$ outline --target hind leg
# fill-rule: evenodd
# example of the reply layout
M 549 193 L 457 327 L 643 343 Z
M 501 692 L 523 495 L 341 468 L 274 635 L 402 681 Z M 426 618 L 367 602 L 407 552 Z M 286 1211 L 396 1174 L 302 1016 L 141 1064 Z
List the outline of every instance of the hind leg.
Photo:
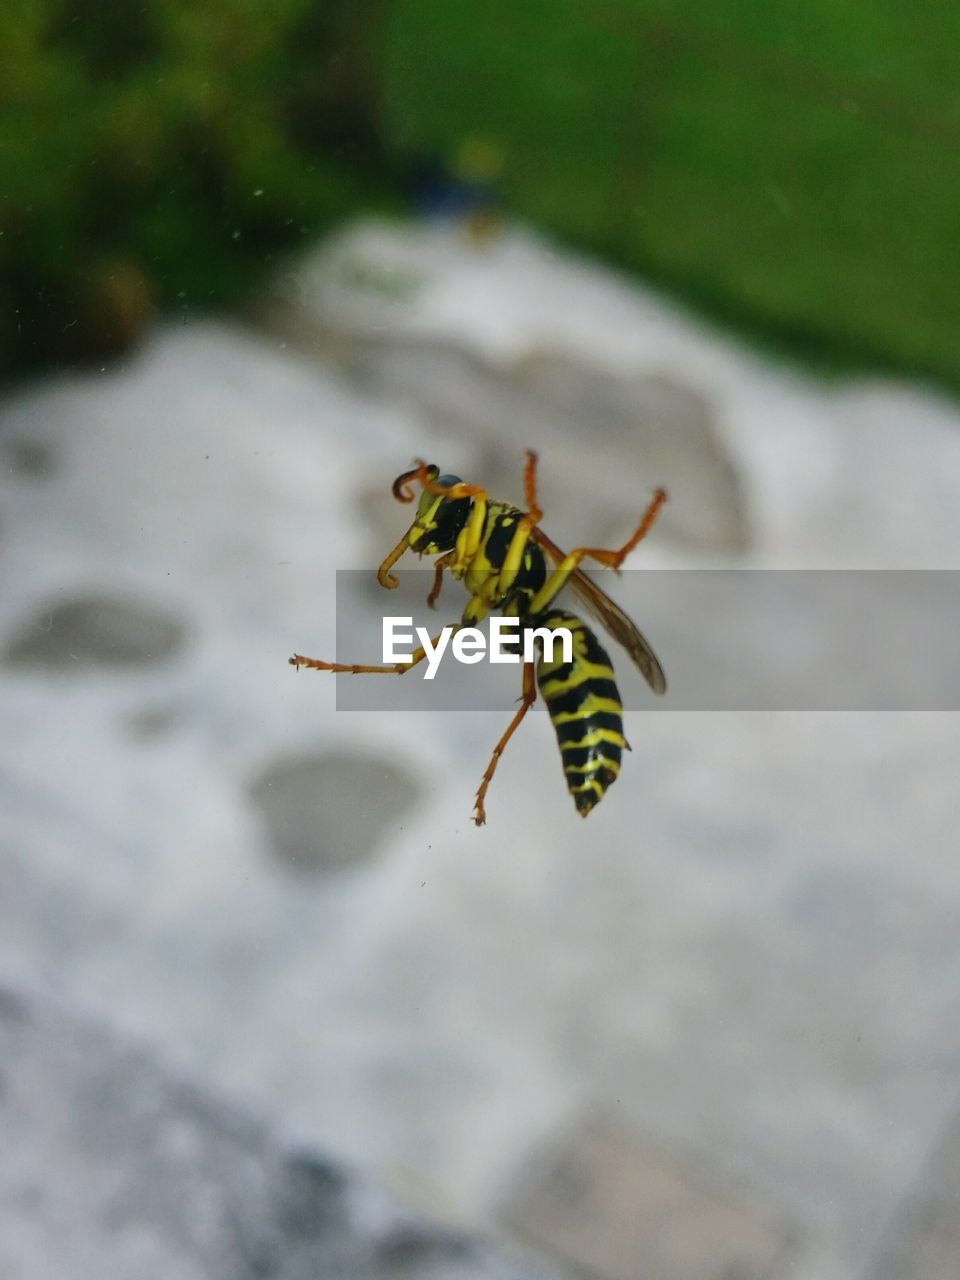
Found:
M 484 801 L 487 790 L 496 770 L 500 758 L 507 744 L 536 699 L 536 691 L 534 675 L 534 663 L 524 663 L 521 705 L 511 721 L 507 729 L 495 747 L 476 794 L 475 802 L 474 821 L 477 826 L 483 825 L 486 820 Z

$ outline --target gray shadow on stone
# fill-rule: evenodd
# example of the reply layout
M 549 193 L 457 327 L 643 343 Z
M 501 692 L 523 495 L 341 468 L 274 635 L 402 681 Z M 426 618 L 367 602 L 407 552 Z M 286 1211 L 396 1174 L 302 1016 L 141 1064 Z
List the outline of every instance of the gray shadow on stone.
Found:
M 92 594 L 54 603 L 23 623 L 0 653 L 0 660 L 8 665 L 73 670 L 89 667 L 120 668 L 147 666 L 164 661 L 183 647 L 187 629 L 180 620 L 156 606 L 127 599 Z
M 419 801 L 423 790 L 412 775 L 392 760 L 349 751 L 342 751 L 292 756 L 272 763 L 250 784 L 249 793 L 264 822 L 274 853 L 283 864 L 298 872 L 308 874 L 335 870 L 359 863 L 373 855 L 384 838 L 398 826 Z
M 871 1266 L 864 1272 L 864 1280 L 946 1280 L 960 1272 L 960 1115 L 954 1114 L 890 1223 Z
M 554 1268 L 507 1254 L 479 1239 L 456 1236 L 409 1213 L 361 1175 L 335 1164 L 324 1152 L 285 1142 L 273 1127 L 220 1098 L 210 1089 L 165 1069 L 150 1050 L 36 992 L 23 993 L 0 984 L 0 1057 L 7 1080 L 7 1099 L 0 1109 L 4 1148 L 0 1168 L 0 1276 L 28 1280 L 298 1280 L 561 1280 Z

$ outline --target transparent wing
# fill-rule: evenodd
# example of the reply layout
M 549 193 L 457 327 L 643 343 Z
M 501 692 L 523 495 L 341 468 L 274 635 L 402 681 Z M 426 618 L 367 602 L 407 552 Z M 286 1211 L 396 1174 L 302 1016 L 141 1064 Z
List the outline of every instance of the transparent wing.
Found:
M 626 651 L 642 674 L 654 693 L 661 695 L 666 691 L 667 684 L 664 672 L 653 650 L 638 628 L 618 605 L 580 569 L 576 568 L 571 572 L 567 585 L 585 608 Z M 533 538 L 557 565 L 565 558 L 564 552 L 537 526 L 530 531 Z

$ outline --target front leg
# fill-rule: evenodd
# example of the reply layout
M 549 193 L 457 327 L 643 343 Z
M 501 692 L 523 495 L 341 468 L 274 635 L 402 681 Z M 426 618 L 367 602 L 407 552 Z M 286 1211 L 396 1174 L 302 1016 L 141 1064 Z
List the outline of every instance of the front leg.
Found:
M 404 674 L 422 661 L 426 656 L 427 651 L 425 646 L 420 646 L 412 654 L 409 660 L 389 665 L 368 665 L 333 663 L 296 654 L 287 659 L 289 663 L 298 669 L 302 667 L 336 673 L 365 674 Z M 443 630 L 430 640 L 431 651 L 435 649 L 443 633 Z M 462 623 L 450 624 L 453 628 L 452 634 L 461 629 Z

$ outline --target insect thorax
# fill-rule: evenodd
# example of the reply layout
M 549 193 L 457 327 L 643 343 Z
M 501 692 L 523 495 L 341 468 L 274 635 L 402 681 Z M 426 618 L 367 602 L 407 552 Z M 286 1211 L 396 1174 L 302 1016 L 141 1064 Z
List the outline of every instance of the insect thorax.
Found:
M 523 548 L 520 567 L 514 581 L 503 591 L 498 580 L 518 525 L 525 513 L 515 507 L 492 501 L 488 506 L 482 540 L 472 559 L 464 580 L 468 591 L 485 599 L 492 608 L 502 608 L 520 616 L 527 613 L 530 601 L 547 579 L 547 567 L 543 553 L 538 545 L 528 538 Z

